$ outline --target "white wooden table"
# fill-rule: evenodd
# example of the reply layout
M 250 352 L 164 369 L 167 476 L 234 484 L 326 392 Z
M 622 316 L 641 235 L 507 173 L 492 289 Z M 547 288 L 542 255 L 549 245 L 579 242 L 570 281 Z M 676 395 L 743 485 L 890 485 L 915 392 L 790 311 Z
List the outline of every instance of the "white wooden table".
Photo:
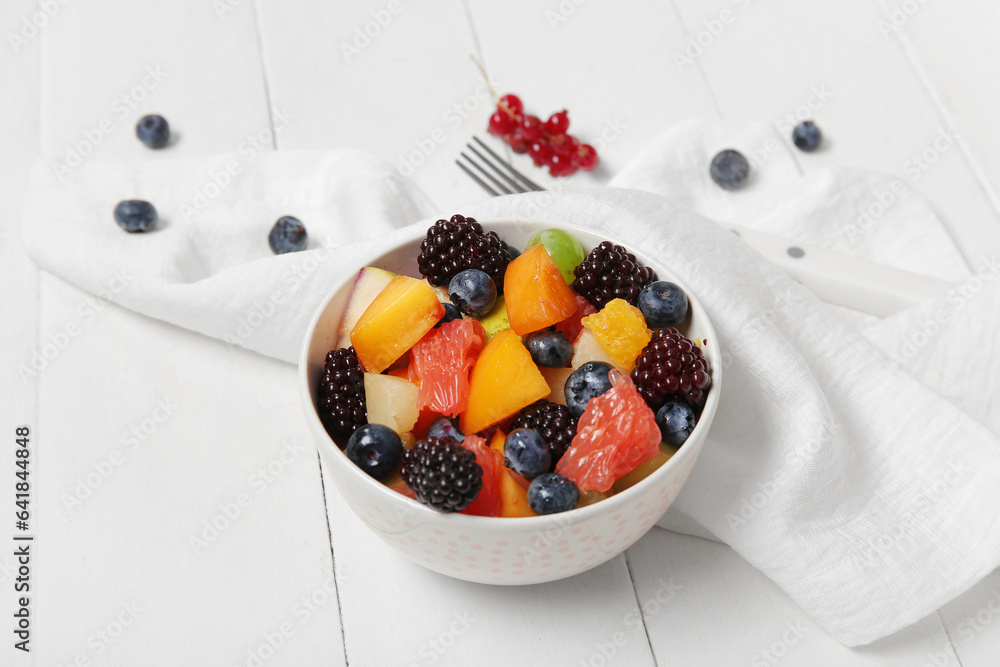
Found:
M 601 171 L 577 181 L 604 182 L 662 128 L 687 117 L 755 119 L 779 123 L 805 105 L 830 137 L 825 151 L 799 157 L 803 171 L 837 163 L 898 174 L 939 209 L 970 264 L 1000 249 L 1000 133 L 997 129 L 1000 10 L 994 2 L 737 0 L 480 2 L 458 0 L 323 2 L 316 0 L 6 0 L 0 7 L 0 143 L 0 313 L 0 433 L 4 443 L 0 500 L 13 499 L 11 464 L 15 424 L 32 426 L 34 448 L 32 653 L 17 652 L 5 626 L 0 664 L 25 665 L 736 665 L 996 665 L 1000 651 L 1000 573 L 911 628 L 861 651 L 843 648 L 802 613 L 782 592 L 725 546 L 656 529 L 623 556 L 577 578 L 533 588 L 492 588 L 457 582 L 423 570 L 384 548 L 343 505 L 318 463 L 297 405 L 294 368 L 87 298 L 87 294 L 35 268 L 20 251 L 15 227 L 28 164 L 39 150 L 67 161 L 74 150 L 104 157 L 162 157 L 143 148 L 132 135 L 135 121 L 146 111 L 165 114 L 180 136 L 171 157 L 235 150 L 268 128 L 281 129 L 261 150 L 352 146 L 374 150 L 393 162 L 421 162 L 412 175 L 444 213 L 484 197 L 451 163 L 462 144 L 485 126 L 489 103 L 468 55 L 476 52 L 497 82 L 543 113 L 567 107 L 579 135 L 596 136 L 609 127 Z M 17 370 L 71 324 L 79 330 L 36 376 Z M 15 562 L 6 545 L 0 552 L 3 617 L 12 626 Z M 950 127 L 958 140 L 932 156 L 935 135 Z

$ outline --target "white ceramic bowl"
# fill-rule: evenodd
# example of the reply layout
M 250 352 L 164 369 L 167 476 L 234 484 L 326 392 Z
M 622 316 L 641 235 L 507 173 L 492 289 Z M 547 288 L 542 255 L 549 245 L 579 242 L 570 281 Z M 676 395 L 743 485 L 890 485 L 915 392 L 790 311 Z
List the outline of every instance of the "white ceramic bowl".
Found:
M 327 352 L 334 346 L 342 314 L 355 276 L 333 290 L 313 319 L 300 356 L 299 386 L 305 414 L 319 451 L 340 492 L 350 507 L 380 538 L 412 560 L 437 572 L 468 581 L 509 585 L 553 581 L 586 571 L 618 555 L 649 530 L 673 502 L 696 462 L 717 409 L 722 382 L 722 364 L 714 330 L 698 300 L 669 269 L 637 248 L 629 248 L 641 262 L 655 269 L 659 277 L 679 284 L 688 293 L 691 315 L 681 330 L 687 337 L 708 339 L 703 351 L 712 366 L 713 382 L 701 418 L 686 442 L 670 460 L 642 482 L 603 501 L 562 514 L 527 518 L 494 518 L 441 513 L 393 491 L 360 470 L 328 436 L 317 414 L 315 392 Z M 556 226 L 573 234 L 588 251 L 604 240 L 617 241 L 567 224 L 505 220 L 481 222 L 486 230 L 494 230 L 513 247 L 522 247 L 534 232 Z M 368 260 L 364 264 L 419 277 L 416 260 L 425 230 L 419 229 L 396 247 Z

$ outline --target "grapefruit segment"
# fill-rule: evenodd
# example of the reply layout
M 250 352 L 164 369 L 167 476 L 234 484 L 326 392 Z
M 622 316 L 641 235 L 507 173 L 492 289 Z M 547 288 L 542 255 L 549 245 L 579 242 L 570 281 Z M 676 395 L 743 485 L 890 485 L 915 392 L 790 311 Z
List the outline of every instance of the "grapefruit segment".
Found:
M 486 335 L 482 326 L 474 320 L 462 319 L 442 324 L 439 328 L 433 329 L 412 348 L 409 370 L 409 379 L 420 387 L 416 405 L 420 410 L 428 409 L 453 418 L 465 410 L 469 396 L 469 373 L 481 351 Z
M 653 413 L 628 377 L 612 371 L 612 388 L 603 394 L 590 400 L 578 423 L 577 432 L 570 447 L 559 461 L 554 471 L 574 480 L 581 492 L 592 490 L 607 492 L 618 479 L 658 454 L 661 435 Z

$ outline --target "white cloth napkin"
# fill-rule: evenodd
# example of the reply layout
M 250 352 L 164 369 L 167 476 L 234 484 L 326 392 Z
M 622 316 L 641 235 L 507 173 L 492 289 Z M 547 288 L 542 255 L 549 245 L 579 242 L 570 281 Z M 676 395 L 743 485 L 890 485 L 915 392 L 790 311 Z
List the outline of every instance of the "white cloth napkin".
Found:
M 723 540 L 782 587 L 798 604 L 847 646 L 869 643 L 922 618 L 971 586 L 1000 563 L 1000 441 L 1000 407 L 996 398 L 1000 357 L 1000 283 L 990 267 L 966 267 L 931 209 L 907 190 L 856 238 L 842 231 L 894 179 L 837 170 L 802 175 L 784 141 L 764 126 L 689 123 L 666 133 L 615 179 L 616 188 L 534 193 L 431 213 L 419 195 L 378 159 L 354 151 L 259 154 L 223 187 L 218 173 L 239 156 L 124 164 L 89 162 L 61 182 L 43 163 L 35 166 L 20 228 L 25 247 L 41 267 L 123 306 L 285 361 L 294 361 L 308 322 L 322 298 L 409 223 L 427 226 L 436 217 L 458 212 L 480 218 L 523 216 L 590 226 L 661 258 L 697 293 L 713 320 L 727 365 L 721 405 L 700 462 L 661 525 Z M 882 322 L 871 322 L 864 331 L 697 211 L 956 281 L 954 292 Z M 777 141 L 745 191 L 724 193 L 708 180 L 707 163 L 717 149 L 734 146 L 748 153 Z M 311 233 L 310 251 L 273 257 L 265 240 L 272 221 L 284 213 L 301 217 Z M 146 198 L 160 209 L 161 227 L 147 235 L 126 235 L 113 223 L 112 208 L 124 198 Z

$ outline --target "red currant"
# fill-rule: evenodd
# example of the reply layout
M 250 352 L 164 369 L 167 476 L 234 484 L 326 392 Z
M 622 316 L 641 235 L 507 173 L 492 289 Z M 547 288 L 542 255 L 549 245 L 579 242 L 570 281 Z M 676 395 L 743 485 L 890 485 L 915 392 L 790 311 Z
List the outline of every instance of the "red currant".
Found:
M 569 157 L 555 152 L 550 159 L 549 163 L 550 169 L 550 175 L 554 177 L 567 176 L 571 175 L 577 170 Z
M 528 149 L 528 153 L 533 160 L 536 166 L 548 165 L 549 161 L 553 154 L 553 150 L 551 144 L 547 141 L 543 139 L 537 139 L 531 143 Z
M 500 108 L 506 107 L 512 115 L 520 115 L 523 111 L 523 104 L 519 97 L 513 94 L 507 94 L 500 98 L 499 103 Z
M 544 130 L 544 126 L 542 122 L 537 116 L 531 115 L 525 115 L 522 119 L 520 125 L 523 136 L 529 141 L 533 141 L 541 137 Z
M 569 119 L 566 110 L 558 112 L 551 115 L 545 124 L 545 131 L 552 135 L 561 135 L 567 133 L 569 126 Z
M 512 151 L 516 153 L 522 154 L 527 152 L 529 147 L 529 143 L 523 136 L 520 127 L 516 127 L 507 139 Z
M 575 153 L 579 144 L 578 140 L 567 134 L 548 137 L 553 147 L 553 152 L 569 160 Z
M 488 129 L 490 133 L 500 137 L 505 137 L 511 133 L 515 128 L 516 124 L 514 118 L 507 112 L 502 110 L 498 110 L 490 117 Z
M 591 171 L 597 166 L 599 159 L 595 149 L 591 146 L 587 144 L 582 144 L 578 150 L 577 155 L 577 162 L 582 169 L 586 171 Z

